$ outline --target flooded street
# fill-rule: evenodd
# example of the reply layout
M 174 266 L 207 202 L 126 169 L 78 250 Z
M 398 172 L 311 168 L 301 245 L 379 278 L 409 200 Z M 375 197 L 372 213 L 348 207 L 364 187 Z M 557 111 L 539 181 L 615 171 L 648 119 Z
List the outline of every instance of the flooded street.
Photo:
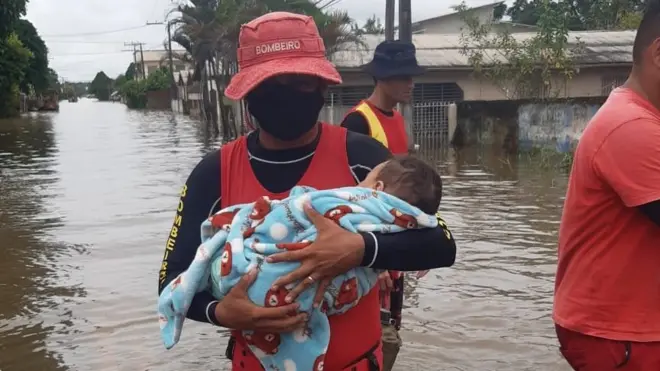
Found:
M 129 111 L 120 103 L 101 103 L 83 99 L 76 103 L 63 102 L 59 113 L 34 115 L 0 124 L 0 371 L 94 370 L 163 371 L 228 369 L 224 356 L 226 334 L 216 328 L 187 321 L 180 344 L 169 352 L 160 343 L 156 314 L 157 278 L 166 238 L 174 216 L 179 189 L 200 157 L 219 144 L 206 139 L 195 120 L 165 112 Z M 560 359 L 550 317 L 558 226 L 566 183 L 566 175 L 484 153 L 459 154 L 455 164 L 436 156 L 446 184 L 441 208 L 457 240 L 460 255 L 454 268 L 437 270 L 409 287 L 404 323 L 404 343 L 397 370 L 516 370 L 566 371 L 569 367 Z

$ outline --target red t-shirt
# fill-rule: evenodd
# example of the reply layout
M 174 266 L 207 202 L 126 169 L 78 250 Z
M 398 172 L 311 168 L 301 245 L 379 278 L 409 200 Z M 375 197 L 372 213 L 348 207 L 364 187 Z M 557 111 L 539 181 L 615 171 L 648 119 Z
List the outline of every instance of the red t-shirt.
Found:
M 588 335 L 609 339 L 645 342 L 660 341 L 660 227 L 655 224 L 636 207 L 660 199 L 660 112 L 646 100 L 631 90 L 620 87 L 614 91 L 588 125 L 580 140 L 575 153 L 560 227 L 558 260 L 553 319 L 562 327 Z

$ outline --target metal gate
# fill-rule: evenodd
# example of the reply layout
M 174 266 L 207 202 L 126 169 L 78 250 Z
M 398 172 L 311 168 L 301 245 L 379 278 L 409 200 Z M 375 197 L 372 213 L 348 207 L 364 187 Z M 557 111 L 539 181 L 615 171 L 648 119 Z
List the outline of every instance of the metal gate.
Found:
M 449 141 L 448 135 L 449 129 L 449 105 L 463 100 L 463 91 L 456 83 L 423 83 L 415 85 L 412 102 L 412 116 L 405 119 L 412 124 L 412 136 L 414 143 L 418 144 L 421 152 L 434 152 L 448 147 Z M 326 104 L 320 115 L 320 120 L 338 125 L 349 110 L 371 94 L 374 86 L 334 86 L 329 89 L 326 99 Z

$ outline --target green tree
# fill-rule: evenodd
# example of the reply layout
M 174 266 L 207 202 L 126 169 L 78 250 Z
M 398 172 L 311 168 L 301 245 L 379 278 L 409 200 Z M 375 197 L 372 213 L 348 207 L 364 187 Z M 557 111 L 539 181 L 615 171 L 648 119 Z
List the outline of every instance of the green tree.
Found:
M 114 89 L 116 90 L 120 90 L 123 85 L 128 81 L 129 81 L 125 75 L 123 74 L 119 74 L 114 80 Z
M 495 32 L 490 24 L 482 24 L 464 3 L 456 7 L 466 25 L 461 36 L 462 52 L 473 67 L 475 77 L 486 80 L 501 89 L 505 96 L 510 99 L 529 98 L 543 99 L 559 96 L 567 81 L 571 79 L 575 73 L 573 58 L 580 55 L 583 49 L 582 42 L 570 44 L 568 37 L 569 31 L 565 8 L 547 0 L 543 0 L 538 9 L 537 33 L 531 36 L 517 37 L 505 31 Z
M 112 90 L 113 81 L 102 71 L 99 71 L 96 75 L 92 81 L 89 86 L 89 93 L 95 95 L 99 101 L 108 101 Z
M 375 14 L 373 16 L 366 20 L 362 27 L 355 25 L 354 32 L 358 34 L 376 35 L 380 35 L 385 34 L 385 30 L 384 26 L 379 18 L 378 19 Z
M 31 54 L 29 50 L 25 48 L 17 36 L 13 34 L 3 39 L 0 39 L 0 118 L 5 117 L 10 117 L 18 114 L 19 104 L 19 84 L 23 79 L 30 62 Z
M 539 21 L 546 6 L 563 12 L 569 30 L 579 31 L 584 30 L 608 30 L 636 28 L 641 18 L 641 13 L 649 0 L 563 0 L 553 1 L 546 4 L 547 0 L 517 0 L 507 9 L 506 14 L 510 16 L 512 22 L 530 25 L 536 25 Z
M 33 25 L 27 20 L 21 19 L 16 24 L 16 34 L 26 48 L 31 52 L 32 56 L 30 63 L 25 73 L 25 77 L 21 84 L 21 90 L 25 92 L 29 92 L 31 86 L 35 93 L 40 94 L 49 88 L 48 75 L 48 50 L 44 42 Z
M 125 73 L 124 74 L 124 75 L 127 80 L 131 80 L 135 79 L 136 73 L 136 68 L 135 63 L 131 62 L 127 68 Z
M 14 29 L 16 23 L 26 12 L 26 8 L 27 0 L 2 0 L 0 7 L 0 39 L 3 39 L 8 36 Z
M 168 68 L 161 68 L 148 75 L 147 79 L 141 80 L 128 80 L 123 83 L 119 91 L 121 95 L 125 98 L 126 103 L 129 108 L 138 109 L 145 108 L 147 104 L 147 92 L 152 91 L 158 91 L 167 89 L 170 85 L 170 74 Z
M 48 68 L 47 77 L 48 89 L 51 90 L 56 91 L 60 91 L 61 89 L 60 80 L 59 82 L 59 77 L 56 71 L 51 68 Z

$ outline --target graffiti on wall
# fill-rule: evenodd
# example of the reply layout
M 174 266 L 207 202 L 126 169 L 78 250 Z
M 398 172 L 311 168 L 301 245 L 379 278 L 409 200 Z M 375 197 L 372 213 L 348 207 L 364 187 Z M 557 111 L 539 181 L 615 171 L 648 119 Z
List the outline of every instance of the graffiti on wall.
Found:
M 554 146 L 558 152 L 567 152 L 573 149 L 579 140 L 588 122 L 595 114 L 600 106 L 591 104 L 524 104 L 518 108 L 518 133 L 519 145 L 524 148 Z

